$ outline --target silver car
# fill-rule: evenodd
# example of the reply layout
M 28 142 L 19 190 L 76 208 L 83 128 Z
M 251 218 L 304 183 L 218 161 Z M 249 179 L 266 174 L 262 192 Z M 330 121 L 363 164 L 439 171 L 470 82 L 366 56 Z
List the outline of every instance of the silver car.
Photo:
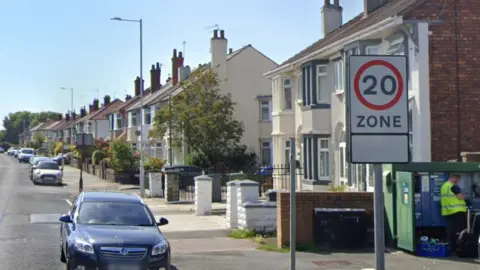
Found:
M 37 163 L 37 165 L 34 169 L 32 177 L 33 184 L 47 184 L 62 185 L 63 173 L 57 162 L 50 160 L 44 160 Z

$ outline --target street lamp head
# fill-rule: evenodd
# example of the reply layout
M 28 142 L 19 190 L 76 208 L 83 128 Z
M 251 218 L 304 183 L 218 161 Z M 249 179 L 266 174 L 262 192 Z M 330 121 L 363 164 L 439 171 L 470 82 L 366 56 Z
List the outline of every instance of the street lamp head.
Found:
M 111 18 L 111 20 L 122 21 L 122 18 L 118 17 L 115 17 Z

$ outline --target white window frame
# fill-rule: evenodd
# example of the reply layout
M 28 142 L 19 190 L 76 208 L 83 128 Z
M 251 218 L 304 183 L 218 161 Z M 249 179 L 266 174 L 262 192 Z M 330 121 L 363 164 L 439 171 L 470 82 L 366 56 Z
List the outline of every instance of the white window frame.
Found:
M 368 55 L 379 55 L 379 47 L 377 46 L 373 46 L 373 45 L 371 46 L 366 46 L 365 49 L 365 54 Z M 376 53 L 370 53 L 370 50 L 376 50 Z
M 152 111 L 150 107 L 143 109 L 144 113 L 144 119 L 145 125 L 150 125 L 152 122 L 152 116 L 151 111 Z
M 318 151 L 317 156 L 318 154 L 317 160 L 318 162 L 317 167 L 319 180 L 330 180 L 330 156 L 329 139 L 323 138 L 318 138 L 317 141 L 317 147 Z M 322 165 L 326 167 L 325 168 L 326 173 L 322 175 L 322 173 L 321 169 Z M 322 147 L 322 142 L 326 142 L 326 147 Z M 322 160 L 322 156 L 326 156 L 326 160 Z M 326 162 L 323 165 L 322 162 Z
M 290 164 L 291 148 L 290 140 L 285 140 L 284 147 L 284 152 L 285 164 Z
M 373 192 L 374 190 L 374 165 L 372 164 L 367 164 L 366 173 L 366 191 L 369 192 Z
M 346 142 L 342 142 L 339 144 L 339 148 L 340 154 L 338 155 L 339 157 L 339 159 L 343 159 L 344 160 L 339 160 L 339 167 L 338 165 L 339 173 L 339 180 L 347 185 L 348 184 L 348 180 L 347 161 L 347 156 L 346 158 L 347 153 Z M 341 164 L 343 163 L 343 169 L 341 165 Z M 343 154 L 341 154 L 342 152 L 343 150 Z
M 344 85 L 345 79 L 344 81 L 345 75 L 344 62 L 343 60 L 339 60 L 339 61 L 334 62 L 334 72 L 335 88 L 335 92 L 338 93 L 344 93 Z
M 284 110 L 292 110 L 293 108 L 293 98 L 292 93 L 293 87 L 292 78 L 283 78 L 282 81 L 282 97 L 283 101 L 282 108 Z M 291 95 L 290 96 L 290 100 L 288 103 L 287 94 Z
M 129 115 L 130 120 L 129 123 L 129 128 L 137 127 L 138 125 L 137 113 L 136 111 L 132 111 L 128 113 Z M 135 125 L 133 124 L 135 121 Z
M 389 55 L 404 55 L 404 37 L 402 36 L 403 37 L 399 37 L 393 40 L 389 43 L 388 48 L 386 54 Z
M 268 100 L 260 100 L 259 103 L 259 112 L 260 116 L 259 117 L 261 122 L 270 122 L 272 119 L 272 111 L 271 104 L 272 102 Z M 263 114 L 263 109 L 266 108 L 268 109 L 268 119 L 264 119 Z
M 320 85 L 320 82 L 319 77 L 323 77 L 328 79 L 328 69 L 327 65 L 317 65 L 316 68 L 316 79 L 315 77 L 316 83 L 316 90 L 315 88 L 317 98 L 316 103 L 319 104 L 328 104 L 329 102 L 329 100 L 322 100 L 321 97 L 322 91 L 328 91 L 328 87 L 327 89 L 322 89 Z M 325 72 L 320 72 L 321 69 L 325 69 Z
M 115 130 L 119 130 L 123 129 L 124 125 L 124 121 L 121 115 L 120 114 L 116 114 L 118 115 L 115 115 Z

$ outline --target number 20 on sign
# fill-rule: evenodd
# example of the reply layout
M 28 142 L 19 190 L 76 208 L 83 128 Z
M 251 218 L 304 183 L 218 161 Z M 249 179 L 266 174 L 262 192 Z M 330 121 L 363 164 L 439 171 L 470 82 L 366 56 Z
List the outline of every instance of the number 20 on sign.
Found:
M 408 108 L 408 90 L 407 61 L 405 56 L 379 56 L 355 55 L 349 57 L 348 73 L 349 77 L 348 102 L 349 110 L 348 125 L 350 129 L 350 162 L 355 163 L 409 163 Z

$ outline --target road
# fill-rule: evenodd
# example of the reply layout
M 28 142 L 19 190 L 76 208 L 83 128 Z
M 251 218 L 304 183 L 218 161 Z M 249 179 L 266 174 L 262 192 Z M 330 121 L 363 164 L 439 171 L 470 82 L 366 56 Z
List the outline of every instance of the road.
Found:
M 59 232 L 58 215 L 67 211 L 65 200 L 70 194 L 66 187 L 35 186 L 29 179 L 28 164 L 20 164 L 14 159 L 6 155 L 0 154 L 0 260 L 2 269 L 23 270 L 29 269 L 48 270 L 65 269 L 64 265 L 59 261 Z

